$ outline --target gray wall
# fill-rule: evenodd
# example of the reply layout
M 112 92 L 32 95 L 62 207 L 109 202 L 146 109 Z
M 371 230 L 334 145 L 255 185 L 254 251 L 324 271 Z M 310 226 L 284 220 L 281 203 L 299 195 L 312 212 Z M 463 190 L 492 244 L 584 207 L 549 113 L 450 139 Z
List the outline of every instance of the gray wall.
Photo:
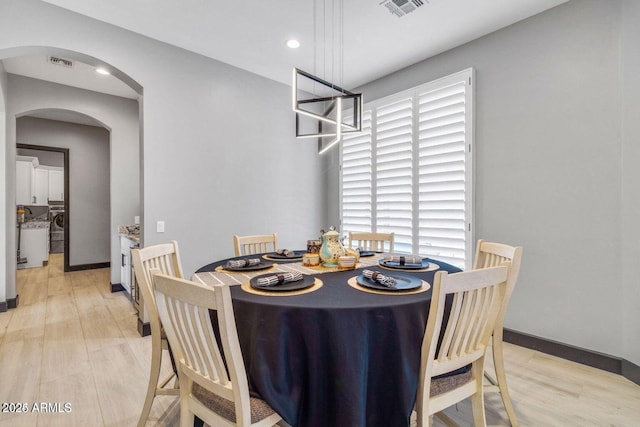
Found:
M 70 266 L 110 262 L 110 195 L 109 132 L 103 128 L 29 117 L 22 117 L 17 120 L 16 133 L 18 143 L 69 149 L 69 193 L 64 195 L 68 200 L 69 240 L 69 262 Z M 9 75 L 9 86 L 13 88 L 13 79 L 18 76 Z
M 199 267 L 233 253 L 232 235 L 265 232 L 277 232 L 282 247 L 299 248 L 326 226 L 325 206 L 320 202 L 325 191 L 323 171 L 315 144 L 295 139 L 289 87 L 230 66 L 67 11 L 36 0 L 6 0 L 0 3 L 0 58 L 28 52 L 27 46 L 48 46 L 99 58 L 142 85 L 144 94 L 141 123 L 144 138 L 142 150 L 142 177 L 136 181 L 128 180 L 132 189 L 138 181 L 143 180 L 143 242 L 150 245 L 175 239 L 179 241 L 185 274 L 190 275 Z M 166 221 L 166 233 L 155 233 L 158 220 Z M 9 157 L 14 154 L 10 129 L 6 149 Z M 102 112 L 99 106 L 91 113 L 84 113 L 93 117 Z M 7 273 L 7 281 L 14 281 L 12 274 Z M 7 122 L 14 119 L 9 112 Z M 112 127 L 112 146 L 115 131 Z M 14 201 L 12 192 L 7 198 Z
M 8 118 L 7 128 L 9 136 L 6 147 L 8 158 L 12 158 L 16 141 L 15 118 L 27 113 L 43 110 L 60 110 L 73 111 L 94 118 L 96 122 L 101 123 L 109 130 L 109 150 L 103 160 L 111 165 L 110 181 L 107 185 L 110 189 L 110 221 L 108 221 L 110 231 L 107 237 L 111 242 L 102 243 L 110 246 L 110 257 L 102 257 L 101 262 L 120 259 L 120 242 L 117 234 L 119 225 L 133 223 L 134 216 L 140 214 L 139 185 L 140 173 L 139 110 L 137 101 L 19 76 L 11 75 L 8 84 L 9 99 L 7 113 Z M 111 270 L 111 283 L 120 283 L 120 264 L 116 262 Z M 15 178 L 15 165 L 10 160 L 7 165 L 8 182 L 13 182 Z M 7 286 L 15 292 L 11 285 L 16 272 L 11 272 L 12 262 L 7 270 Z M 15 184 L 11 184 L 7 190 L 13 206 Z M 83 264 L 76 261 L 76 256 L 71 255 L 71 265 Z M 12 213 L 7 219 L 9 224 L 16 217 Z M 16 250 L 12 247 L 8 253 L 12 253 Z M 8 205 L 7 210 L 15 209 Z M 8 224 L 9 230 L 13 226 Z
M 622 317 L 624 350 L 622 354 L 637 364 L 640 364 L 640 308 L 640 264 L 639 260 L 640 223 L 640 169 L 638 165 L 640 157 L 640 78 L 640 50 L 638 46 L 640 39 L 640 3 L 636 0 L 624 0 L 622 4 L 621 60 L 622 76 L 622 179 L 621 200 L 622 204 L 621 215 L 621 251 Z
M 557 341 L 625 358 L 639 365 L 640 355 L 638 268 L 640 232 L 637 222 L 639 206 L 638 130 L 638 28 L 640 9 L 633 1 L 580 0 L 567 3 L 487 36 L 412 66 L 359 88 L 367 102 L 470 67 L 476 68 L 476 180 L 475 207 L 476 237 L 524 246 L 524 255 L 520 278 L 506 318 L 506 327 Z M 329 187 L 329 194 L 337 195 L 336 184 Z M 626 24 L 621 27 L 622 5 Z M 620 51 L 621 28 L 625 43 Z

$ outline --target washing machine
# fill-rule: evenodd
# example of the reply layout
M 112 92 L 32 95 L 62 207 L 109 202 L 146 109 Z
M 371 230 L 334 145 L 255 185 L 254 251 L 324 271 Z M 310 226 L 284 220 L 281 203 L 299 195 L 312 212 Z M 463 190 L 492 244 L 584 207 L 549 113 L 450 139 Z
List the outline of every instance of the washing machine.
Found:
M 65 213 L 64 202 L 50 202 L 49 209 L 51 225 L 50 226 L 50 253 L 64 253 L 64 239 Z

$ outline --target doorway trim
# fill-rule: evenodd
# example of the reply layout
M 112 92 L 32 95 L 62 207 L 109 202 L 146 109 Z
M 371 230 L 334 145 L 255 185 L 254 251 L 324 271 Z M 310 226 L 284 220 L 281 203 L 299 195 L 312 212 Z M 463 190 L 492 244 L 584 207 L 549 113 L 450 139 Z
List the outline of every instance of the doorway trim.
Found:
M 69 207 L 70 191 L 69 180 L 69 149 L 65 148 L 45 146 L 28 144 L 16 143 L 16 149 L 22 148 L 23 149 L 28 149 L 53 152 L 58 152 L 63 154 L 64 174 L 64 207 L 65 211 L 64 220 L 64 272 L 68 272 L 71 271 L 69 256 L 69 214 L 70 216 Z

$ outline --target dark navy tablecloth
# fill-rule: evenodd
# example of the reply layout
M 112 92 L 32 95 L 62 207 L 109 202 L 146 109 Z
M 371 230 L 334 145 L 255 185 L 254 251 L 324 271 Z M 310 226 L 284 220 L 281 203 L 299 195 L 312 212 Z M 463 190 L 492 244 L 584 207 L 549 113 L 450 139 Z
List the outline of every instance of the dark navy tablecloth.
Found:
M 317 274 L 324 286 L 314 292 L 293 296 L 265 296 L 248 293 L 235 285 L 231 289 L 239 339 L 249 380 L 251 392 L 262 397 L 293 427 L 311 427 L 343 426 L 378 427 L 408 426 L 416 396 L 420 364 L 421 346 L 427 320 L 432 290 L 410 295 L 383 295 L 364 292 L 347 285 L 347 279 L 360 274 L 360 270 Z M 410 273 L 402 271 L 397 273 L 414 275 L 432 284 L 435 271 Z M 453 272 L 461 271 L 457 267 L 434 260 L 428 260 L 440 265 L 442 270 Z M 212 271 L 224 260 L 202 268 L 197 272 Z M 390 270 L 372 267 L 385 274 L 394 274 Z

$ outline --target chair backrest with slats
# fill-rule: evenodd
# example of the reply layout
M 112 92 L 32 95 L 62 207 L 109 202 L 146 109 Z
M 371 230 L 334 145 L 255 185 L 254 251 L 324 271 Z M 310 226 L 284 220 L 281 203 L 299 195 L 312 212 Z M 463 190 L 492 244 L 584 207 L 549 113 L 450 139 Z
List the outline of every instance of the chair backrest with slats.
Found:
M 490 339 L 505 295 L 508 272 L 508 262 L 501 266 L 452 274 L 441 272 L 436 273 L 426 330 L 422 346 L 421 367 L 419 393 L 419 403 L 424 404 L 429 397 L 432 377 L 456 370 L 483 358 Z M 445 300 L 448 295 L 452 296 L 452 304 L 449 312 L 445 314 Z M 441 333 L 442 325 L 446 325 L 443 333 Z
M 368 251 L 385 252 L 393 252 L 394 246 L 394 233 L 356 232 L 349 232 L 349 248 L 361 248 Z
M 500 243 L 488 242 L 481 239 L 477 243 L 474 264 L 474 269 L 478 269 L 492 267 L 500 265 L 504 262 L 509 262 L 510 266 L 509 277 L 507 283 L 507 288 L 503 308 L 498 319 L 497 327 L 502 328 L 502 323 L 505 316 L 508 304 L 519 275 L 523 249 L 519 246 L 512 246 Z
M 236 256 L 250 255 L 254 254 L 270 252 L 274 252 L 278 250 L 277 237 L 276 233 L 265 235 L 254 235 L 244 236 L 234 235 L 234 248 Z
M 235 404 L 237 425 L 249 425 L 251 420 L 248 385 L 240 347 L 238 340 L 232 302 L 228 285 L 208 287 L 186 280 L 160 274 L 154 276 L 154 285 L 159 314 L 170 342 L 181 377 L 181 390 L 185 385 L 187 390 L 191 390 L 191 380 L 207 390 Z M 209 310 L 215 310 L 220 334 L 221 347 L 216 339 Z M 183 384 L 185 377 L 190 381 Z
M 177 242 L 173 241 L 170 243 L 160 244 L 132 250 L 131 254 L 135 275 L 142 298 L 146 309 L 149 315 L 149 321 L 152 335 L 157 333 L 159 337 L 161 330 L 152 285 L 152 280 L 150 272 L 153 269 L 159 269 L 162 273 L 182 279 L 183 275 Z

